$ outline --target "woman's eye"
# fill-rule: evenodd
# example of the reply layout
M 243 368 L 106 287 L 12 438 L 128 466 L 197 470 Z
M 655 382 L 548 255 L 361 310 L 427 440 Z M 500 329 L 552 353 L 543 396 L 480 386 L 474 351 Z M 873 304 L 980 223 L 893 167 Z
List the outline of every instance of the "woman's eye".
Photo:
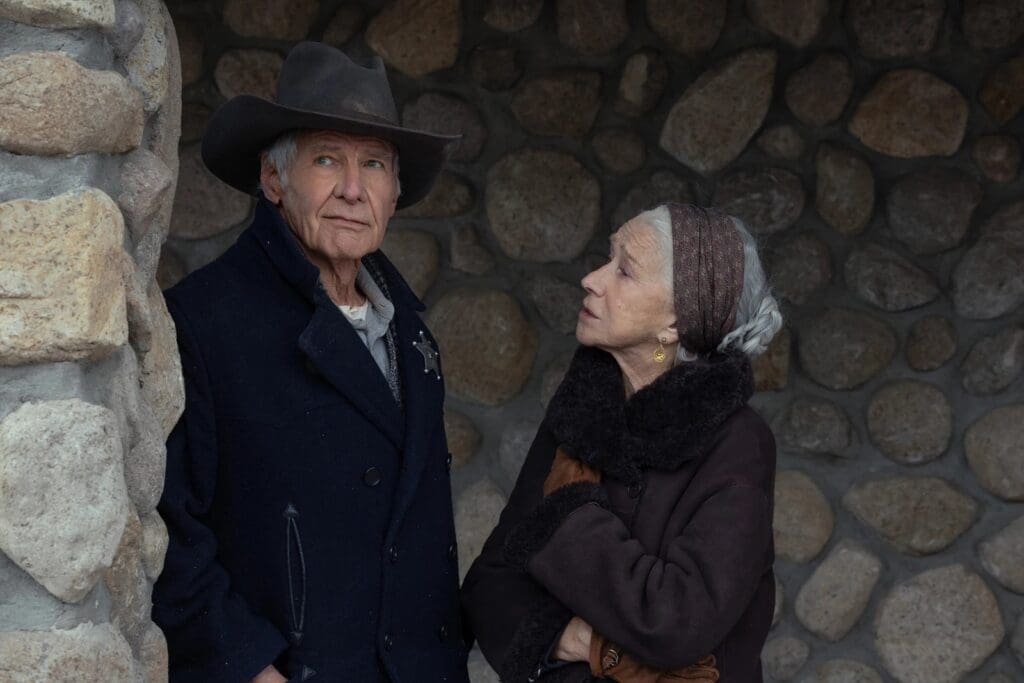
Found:
M 617 267 L 617 273 L 622 276 L 627 277 L 629 277 L 629 273 L 626 272 L 623 268 L 619 267 L 618 269 Z

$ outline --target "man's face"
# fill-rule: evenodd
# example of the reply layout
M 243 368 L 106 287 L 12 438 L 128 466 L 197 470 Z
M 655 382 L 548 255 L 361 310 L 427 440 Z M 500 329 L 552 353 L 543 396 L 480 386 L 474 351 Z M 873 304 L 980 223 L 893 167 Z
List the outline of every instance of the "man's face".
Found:
M 277 170 L 264 159 L 261 171 L 261 184 L 266 197 L 279 207 L 287 222 L 311 260 L 318 264 L 359 259 L 379 248 L 389 221 L 395 210 L 398 197 L 395 150 L 388 142 L 375 138 L 359 137 L 331 131 L 310 131 L 298 135 L 296 155 L 286 173 L 287 183 L 283 184 Z

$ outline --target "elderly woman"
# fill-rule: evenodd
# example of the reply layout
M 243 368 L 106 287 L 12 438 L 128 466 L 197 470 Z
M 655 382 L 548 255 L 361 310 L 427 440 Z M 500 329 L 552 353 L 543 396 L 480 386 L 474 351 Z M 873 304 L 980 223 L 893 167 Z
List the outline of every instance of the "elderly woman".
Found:
M 581 346 L 550 405 L 499 522 L 464 581 L 463 602 L 484 655 L 506 681 L 588 681 L 602 677 L 624 682 L 688 680 L 752 683 L 762 680 L 760 652 L 772 619 L 774 597 L 772 525 L 775 445 L 769 426 L 746 404 L 752 393 L 751 357 L 762 352 L 783 323 L 775 300 L 768 291 L 754 240 L 739 221 L 712 209 L 670 203 L 636 216 L 612 235 L 610 260 L 582 280 L 586 295 L 575 332 Z

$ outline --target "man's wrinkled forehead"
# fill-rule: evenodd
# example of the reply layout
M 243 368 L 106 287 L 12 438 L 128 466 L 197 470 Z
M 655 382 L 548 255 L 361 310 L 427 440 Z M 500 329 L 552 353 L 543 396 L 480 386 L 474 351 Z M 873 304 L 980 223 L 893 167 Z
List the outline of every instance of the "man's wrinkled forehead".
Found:
M 372 153 L 390 156 L 397 156 L 397 150 L 392 143 L 384 139 L 370 136 L 361 136 L 333 131 L 308 131 L 302 135 L 310 147 L 315 152 L 336 150 L 351 146 L 357 146 Z

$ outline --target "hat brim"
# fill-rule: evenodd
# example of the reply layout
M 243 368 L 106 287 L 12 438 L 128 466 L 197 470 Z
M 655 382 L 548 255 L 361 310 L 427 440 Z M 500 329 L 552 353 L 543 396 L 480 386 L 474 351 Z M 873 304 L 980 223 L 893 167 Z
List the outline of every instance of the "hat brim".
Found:
M 461 136 L 447 136 L 359 118 L 337 116 L 287 107 L 252 95 L 239 95 L 221 106 L 210 119 L 202 143 L 202 158 L 209 170 L 226 183 L 248 194 L 256 194 L 260 174 L 260 152 L 269 146 L 284 132 L 297 129 L 328 130 L 383 139 L 395 145 L 400 161 L 399 177 L 402 191 L 396 208 L 408 207 L 426 196 L 433 185 L 447 156 L 446 147 Z

